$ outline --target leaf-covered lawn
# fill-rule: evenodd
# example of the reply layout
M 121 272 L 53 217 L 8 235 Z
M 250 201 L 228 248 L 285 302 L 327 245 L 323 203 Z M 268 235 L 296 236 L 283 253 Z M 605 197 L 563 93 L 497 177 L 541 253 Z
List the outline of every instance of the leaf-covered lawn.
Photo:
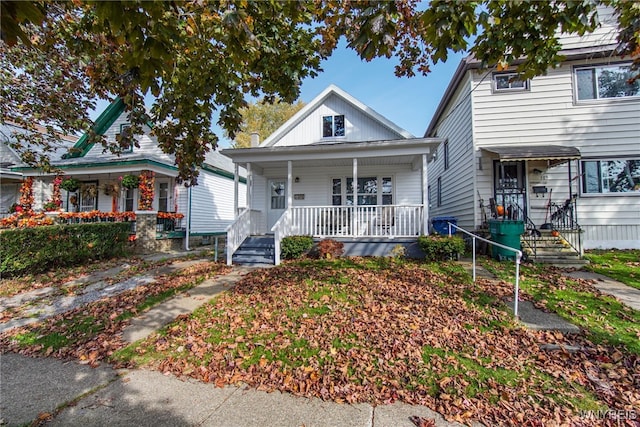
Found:
M 583 336 L 565 337 L 559 333 L 527 331 L 513 321 L 502 301 L 513 294 L 511 283 L 483 280 L 471 285 L 467 274 L 451 264 L 437 267 L 410 263 L 400 264 L 384 259 L 354 259 L 297 263 L 250 273 L 234 288 L 189 316 L 185 316 L 137 347 L 130 347 L 114 355 L 120 363 L 145 365 L 219 385 L 242 383 L 264 390 L 276 390 L 337 401 L 383 403 L 397 401 L 427 405 L 451 420 L 479 420 L 488 425 L 551 425 L 598 422 L 580 417 L 581 411 L 611 409 L 640 410 L 640 366 L 638 356 L 624 349 L 590 342 Z M 578 352 L 540 350 L 540 344 L 574 345 L 582 348 Z
M 640 250 L 593 250 L 588 252 L 584 255 L 591 263 L 586 267 L 591 271 L 605 275 L 640 290 Z
M 4 351 L 11 351 L 23 354 L 38 356 L 47 356 L 65 359 L 77 359 L 95 365 L 111 356 L 114 352 L 123 348 L 128 344 L 121 340 L 121 331 L 128 325 L 131 318 L 141 314 L 144 310 L 195 286 L 204 280 L 229 271 L 228 267 L 212 262 L 202 262 L 174 273 L 157 276 L 155 282 L 113 296 L 107 297 L 50 318 L 45 321 L 29 326 L 10 330 L 0 335 L 0 348 Z

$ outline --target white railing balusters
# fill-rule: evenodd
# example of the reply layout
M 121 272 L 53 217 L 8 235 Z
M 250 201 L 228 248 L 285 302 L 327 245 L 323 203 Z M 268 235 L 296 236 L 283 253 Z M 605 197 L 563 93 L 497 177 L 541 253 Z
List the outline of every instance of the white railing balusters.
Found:
M 242 243 L 251 233 L 251 211 L 245 208 L 239 215 L 237 219 L 230 225 L 226 228 L 227 236 L 226 242 L 227 260 L 227 265 L 232 265 L 232 257 L 234 252 L 239 248 Z

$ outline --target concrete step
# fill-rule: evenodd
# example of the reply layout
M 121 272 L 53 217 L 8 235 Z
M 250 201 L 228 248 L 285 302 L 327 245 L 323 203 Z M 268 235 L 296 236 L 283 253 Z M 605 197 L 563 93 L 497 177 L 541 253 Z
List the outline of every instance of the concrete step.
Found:
M 241 246 L 234 254 L 234 255 L 257 256 L 274 256 L 274 248 L 267 248 L 247 247 Z
M 232 260 L 233 264 L 241 265 L 252 264 L 269 264 L 274 265 L 274 257 L 268 257 L 256 255 L 242 255 L 234 254 Z

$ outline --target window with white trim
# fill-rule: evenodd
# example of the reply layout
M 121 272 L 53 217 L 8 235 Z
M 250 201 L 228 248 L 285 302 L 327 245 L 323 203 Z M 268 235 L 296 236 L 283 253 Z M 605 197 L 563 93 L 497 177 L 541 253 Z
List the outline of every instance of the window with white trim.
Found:
M 118 134 L 116 134 L 116 141 L 118 141 L 119 143 L 120 138 L 124 137 L 128 137 L 131 130 L 131 126 L 129 123 L 125 123 L 120 125 L 120 130 Z M 124 146 L 120 148 L 119 152 L 122 153 L 132 153 L 134 145 L 132 141 L 128 146 Z
M 586 160 L 582 161 L 582 189 L 584 194 L 604 194 L 617 193 L 640 192 L 640 159 L 620 159 L 618 160 Z
M 629 63 L 623 64 L 604 65 L 585 67 L 574 67 L 576 100 L 581 101 L 640 96 L 640 80 L 636 80 L 631 85 L 629 81 L 635 74 L 631 69 Z
M 492 76 L 492 86 L 494 92 L 521 91 L 529 90 L 529 79 L 522 80 L 517 73 L 494 73 Z
M 353 205 L 354 197 L 354 189 L 357 196 L 357 202 L 359 206 L 376 205 L 389 205 L 393 204 L 394 195 L 393 180 L 391 176 L 375 176 L 371 177 L 358 177 L 358 184 L 356 189 L 353 184 L 353 178 L 349 177 L 345 178 L 332 178 L 332 205 L 337 206 L 341 206 L 344 199 L 347 205 Z
M 322 122 L 323 136 L 324 138 L 331 137 L 341 137 L 345 136 L 345 122 L 344 115 L 336 115 L 332 116 L 322 116 Z
M 124 191 L 124 211 L 134 211 L 135 203 L 135 189 L 125 188 Z
M 158 182 L 158 212 L 168 212 L 169 208 L 169 182 Z

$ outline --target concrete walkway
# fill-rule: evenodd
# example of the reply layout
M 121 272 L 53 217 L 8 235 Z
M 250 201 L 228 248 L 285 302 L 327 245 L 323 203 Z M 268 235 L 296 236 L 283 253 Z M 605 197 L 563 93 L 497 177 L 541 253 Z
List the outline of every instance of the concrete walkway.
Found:
M 615 297 L 628 306 L 636 310 L 640 311 L 640 290 L 634 288 L 625 284 L 600 274 L 592 272 L 579 270 L 567 273 L 567 276 L 580 279 L 592 280 L 594 286 L 603 293 L 611 295 Z
M 177 317 L 184 314 L 189 314 L 210 300 L 216 295 L 231 288 L 243 275 L 256 268 L 254 267 L 246 267 L 234 266 L 230 273 L 207 280 L 185 293 L 179 295 L 162 303 L 143 313 L 140 317 L 134 318 L 129 326 L 124 329 L 122 337 L 125 342 L 131 343 L 145 338 L 154 332 L 171 322 Z
M 53 359 L 36 359 L 16 354 L 0 355 L 0 382 L 2 389 L 0 396 L 0 425 L 15 426 L 26 425 L 39 418 L 50 419 L 43 425 L 54 426 L 150 426 L 155 427 L 196 426 L 244 427 L 285 426 L 410 427 L 415 425 L 408 418 L 412 416 L 434 419 L 437 426 L 457 426 L 461 424 L 447 422 L 437 413 L 426 407 L 399 403 L 375 407 L 369 404 L 350 405 L 300 397 L 278 392 L 268 393 L 246 388 L 230 386 L 218 388 L 213 385 L 192 380 L 181 380 L 173 376 L 147 370 L 117 371 L 105 366 L 94 369 L 74 362 L 63 362 Z

